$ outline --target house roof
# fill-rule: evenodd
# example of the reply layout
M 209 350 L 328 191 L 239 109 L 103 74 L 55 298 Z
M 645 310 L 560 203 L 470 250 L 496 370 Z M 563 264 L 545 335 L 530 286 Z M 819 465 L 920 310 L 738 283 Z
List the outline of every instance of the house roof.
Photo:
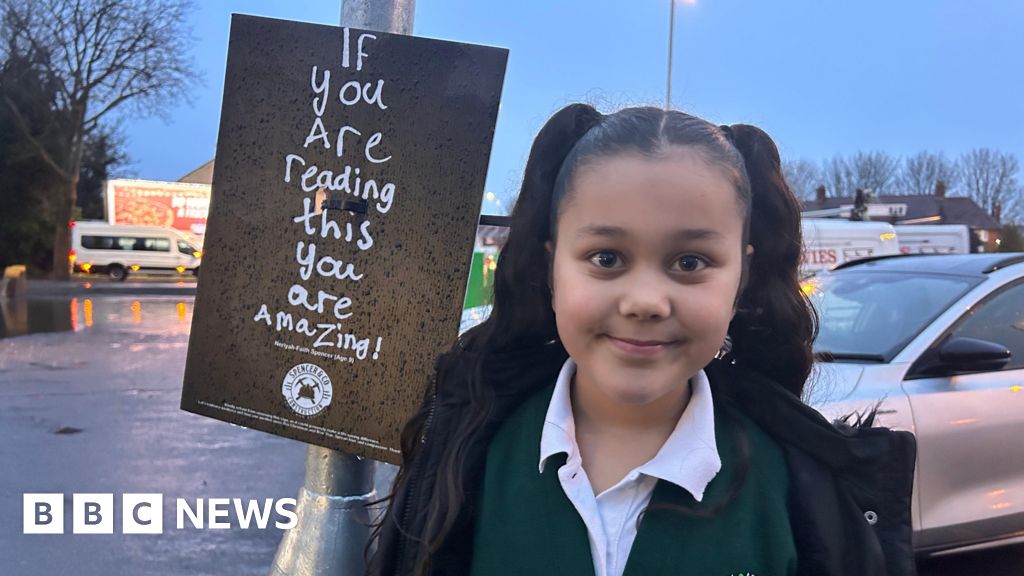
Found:
M 212 185 L 212 180 L 215 160 L 212 159 L 193 170 L 178 180 L 178 182 L 206 184 Z
M 930 223 L 940 224 L 965 224 L 974 229 L 998 230 L 1001 225 L 970 198 L 949 196 L 945 197 L 930 195 L 881 195 L 872 199 L 873 204 L 907 204 L 906 214 L 898 220 L 911 220 L 939 216 L 941 220 Z M 802 210 L 806 211 L 835 208 L 853 204 L 853 197 L 832 197 L 820 202 L 813 200 L 802 200 Z

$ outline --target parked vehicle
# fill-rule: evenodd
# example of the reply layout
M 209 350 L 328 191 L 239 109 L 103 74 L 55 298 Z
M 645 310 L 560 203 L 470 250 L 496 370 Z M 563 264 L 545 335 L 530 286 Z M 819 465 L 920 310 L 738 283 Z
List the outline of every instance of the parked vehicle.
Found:
M 894 226 L 884 222 L 853 222 L 846 220 L 806 218 L 801 220 L 804 248 L 800 270 L 803 277 L 826 271 L 838 265 L 861 258 L 900 253 Z
M 198 275 L 201 261 L 201 253 L 186 234 L 170 228 L 142 226 L 114 225 L 98 221 L 80 221 L 71 223 L 71 250 L 68 258 L 74 272 L 105 273 L 113 280 L 124 281 L 131 272 L 141 272 L 179 275 L 188 273 Z
M 913 502 L 915 545 L 922 554 L 1021 541 L 1024 534 L 1024 380 L 1024 253 L 894 256 L 849 263 L 805 281 L 804 288 L 820 314 L 820 333 L 814 346 L 819 359 L 811 375 L 805 399 L 829 417 L 866 410 L 878 403 L 877 424 L 912 431 L 918 439 L 918 453 Z
M 904 254 L 963 254 L 970 253 L 970 232 L 967 226 L 962 224 L 956 225 L 952 224 L 938 225 L 902 225 L 896 224 L 894 228 L 897 235 L 900 252 Z

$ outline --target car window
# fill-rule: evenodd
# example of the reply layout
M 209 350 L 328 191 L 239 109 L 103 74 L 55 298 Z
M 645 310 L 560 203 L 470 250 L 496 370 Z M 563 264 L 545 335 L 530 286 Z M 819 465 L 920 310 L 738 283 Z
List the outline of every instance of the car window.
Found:
M 107 236 L 83 235 L 81 238 L 81 247 L 88 249 L 99 249 L 106 250 L 115 249 L 114 244 L 115 239 L 111 237 Z
M 816 277 L 803 285 L 819 315 L 819 335 L 814 344 L 815 353 L 829 353 L 837 360 L 886 362 L 952 304 L 982 279 L 969 276 L 847 270 Z
M 952 337 L 969 337 L 994 342 L 1004 346 L 1011 351 L 1011 359 L 1003 369 L 1007 370 L 1024 368 L 1024 283 L 1019 283 L 994 294 L 965 314 L 952 332 Z
M 181 252 L 183 254 L 187 254 L 190 256 L 197 252 L 196 248 L 195 248 L 183 240 L 178 240 L 178 252 Z
M 171 243 L 169 239 L 164 238 L 126 236 L 82 236 L 81 242 L 82 248 L 97 249 L 140 251 L 160 251 L 167 252 L 171 250 Z M 186 253 L 191 254 L 195 249 L 191 249 Z
M 135 247 L 136 250 L 149 251 L 161 251 L 166 252 L 170 251 L 170 241 L 166 238 L 141 238 L 137 239 Z

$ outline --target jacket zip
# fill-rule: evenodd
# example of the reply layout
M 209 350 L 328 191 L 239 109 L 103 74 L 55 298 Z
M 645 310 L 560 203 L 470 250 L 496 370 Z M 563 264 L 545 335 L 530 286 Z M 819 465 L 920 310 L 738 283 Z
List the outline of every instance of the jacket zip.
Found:
M 420 460 L 415 462 L 410 473 L 409 493 L 404 506 L 400 526 L 406 534 L 409 530 L 409 518 L 414 502 L 418 495 L 416 490 L 417 486 L 418 472 L 426 457 L 426 451 L 421 448 Z M 435 413 L 437 398 L 436 384 L 432 382 L 431 387 L 431 396 L 428 416 L 424 426 L 423 434 L 420 443 L 422 448 L 426 444 Z M 400 535 L 398 550 L 398 559 L 396 576 L 412 573 L 411 568 L 407 571 L 403 571 L 407 562 L 406 554 L 407 536 Z

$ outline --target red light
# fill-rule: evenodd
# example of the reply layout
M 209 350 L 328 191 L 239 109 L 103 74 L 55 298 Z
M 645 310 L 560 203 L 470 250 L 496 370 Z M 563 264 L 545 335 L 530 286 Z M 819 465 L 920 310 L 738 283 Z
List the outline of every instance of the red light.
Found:
M 74 228 L 76 224 L 74 221 L 70 221 L 69 224 L 69 228 Z
M 72 257 L 76 256 L 76 252 L 74 249 L 70 249 L 69 252 L 69 256 L 73 256 Z

